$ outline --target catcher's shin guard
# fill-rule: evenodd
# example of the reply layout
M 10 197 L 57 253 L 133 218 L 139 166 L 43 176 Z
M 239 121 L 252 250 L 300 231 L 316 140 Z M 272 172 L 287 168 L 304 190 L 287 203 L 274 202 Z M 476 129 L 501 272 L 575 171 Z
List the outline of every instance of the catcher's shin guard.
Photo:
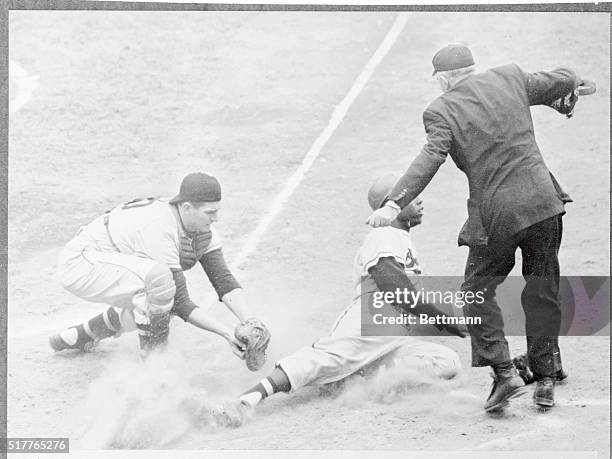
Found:
M 151 314 L 148 318 L 149 320 L 145 323 L 137 323 L 139 337 L 140 347 L 145 356 L 154 350 L 161 350 L 166 347 L 169 334 L 169 326 L 171 318 L 171 314 L 168 312 L 158 314 Z
M 118 312 L 115 308 L 111 307 L 106 311 L 79 325 L 70 327 L 50 337 L 49 342 L 50 346 L 56 351 L 76 349 L 86 352 L 92 351 L 98 341 L 107 337 L 120 335 L 121 329 L 121 325 Z

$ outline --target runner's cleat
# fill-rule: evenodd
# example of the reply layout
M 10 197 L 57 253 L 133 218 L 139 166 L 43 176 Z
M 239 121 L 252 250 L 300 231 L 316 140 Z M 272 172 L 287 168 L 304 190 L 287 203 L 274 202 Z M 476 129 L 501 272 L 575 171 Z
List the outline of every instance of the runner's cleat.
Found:
M 239 396 L 240 404 L 246 408 L 250 409 L 254 409 L 256 405 L 260 403 L 262 399 L 261 392 L 256 391 L 245 394 Z

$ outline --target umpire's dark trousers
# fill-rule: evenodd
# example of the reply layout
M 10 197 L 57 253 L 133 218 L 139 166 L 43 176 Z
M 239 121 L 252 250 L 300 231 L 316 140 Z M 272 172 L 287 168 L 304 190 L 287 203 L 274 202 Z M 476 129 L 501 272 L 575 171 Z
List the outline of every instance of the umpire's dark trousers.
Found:
M 485 301 L 479 304 L 475 302 L 464 307 L 465 316 L 481 317 L 481 324 L 467 326 L 471 335 L 472 359 L 472 366 L 488 366 L 510 361 L 509 347 L 504 334 L 504 324 L 501 310 L 496 301 L 495 292 L 497 287 L 509 274 L 515 263 L 515 251 L 520 247 L 523 261 L 522 270 L 526 283 L 521 295 L 521 301 L 526 321 L 527 353 L 530 366 L 536 378 L 552 376 L 561 366 L 558 344 L 558 338 L 561 322 L 561 314 L 559 296 L 559 270 L 558 253 L 562 236 L 562 213 L 522 230 L 506 241 L 495 242 L 483 247 L 470 247 L 462 291 L 485 291 Z

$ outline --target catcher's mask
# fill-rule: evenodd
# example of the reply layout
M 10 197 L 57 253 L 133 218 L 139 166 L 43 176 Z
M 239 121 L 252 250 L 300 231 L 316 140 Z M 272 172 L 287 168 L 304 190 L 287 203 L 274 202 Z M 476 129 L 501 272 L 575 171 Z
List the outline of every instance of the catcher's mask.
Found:
M 377 178 L 371 186 L 368 192 L 368 201 L 372 210 L 376 210 L 383 206 L 387 200 L 390 192 L 400 177 L 394 173 L 387 173 Z

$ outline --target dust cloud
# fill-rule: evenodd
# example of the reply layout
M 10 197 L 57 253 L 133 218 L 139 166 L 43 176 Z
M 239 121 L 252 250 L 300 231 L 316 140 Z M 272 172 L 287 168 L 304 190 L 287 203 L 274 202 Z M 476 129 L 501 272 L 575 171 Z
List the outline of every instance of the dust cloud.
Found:
M 84 449 L 103 449 L 110 448 L 133 449 L 161 449 L 174 447 L 183 438 L 197 432 L 214 432 L 219 429 L 237 427 L 246 421 L 247 413 L 242 412 L 233 400 L 210 395 L 206 390 L 192 381 L 195 372 L 178 352 L 169 351 L 164 353 L 154 354 L 144 361 L 137 358 L 122 356 L 109 361 L 101 376 L 91 383 L 85 405 L 70 417 L 78 424 L 74 431 L 79 433 L 75 440 L 76 447 Z

